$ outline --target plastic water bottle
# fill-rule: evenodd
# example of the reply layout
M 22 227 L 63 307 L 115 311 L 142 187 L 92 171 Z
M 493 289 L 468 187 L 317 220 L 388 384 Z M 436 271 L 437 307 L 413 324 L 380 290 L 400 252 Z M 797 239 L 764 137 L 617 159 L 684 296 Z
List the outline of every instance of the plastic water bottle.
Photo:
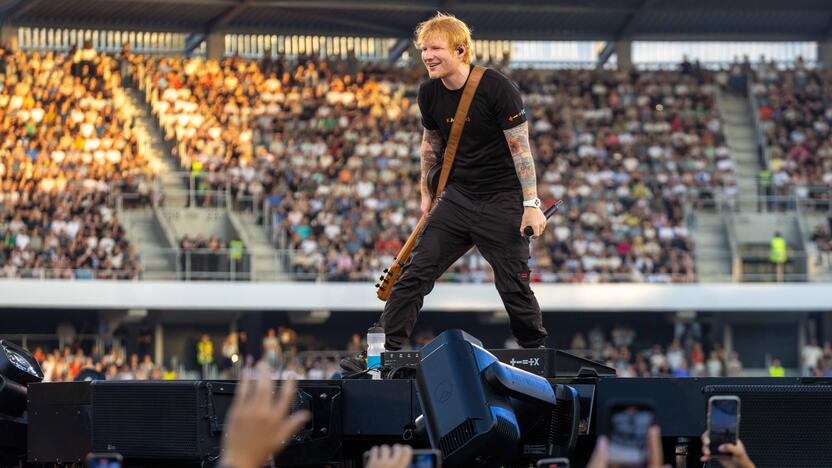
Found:
M 367 351 L 367 367 L 373 379 L 381 379 L 381 374 L 380 370 L 381 366 L 381 354 L 384 350 L 385 340 L 386 338 L 384 329 L 378 324 L 373 324 L 375 325 L 368 330 L 367 339 L 368 348 Z

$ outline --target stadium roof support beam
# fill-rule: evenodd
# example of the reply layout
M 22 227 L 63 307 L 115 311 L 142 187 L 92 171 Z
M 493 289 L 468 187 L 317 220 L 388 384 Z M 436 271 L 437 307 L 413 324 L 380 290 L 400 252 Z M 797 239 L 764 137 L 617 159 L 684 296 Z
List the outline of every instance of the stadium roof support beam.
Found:
M 388 62 L 391 64 L 395 63 L 408 48 L 410 47 L 411 43 L 410 39 L 404 38 L 400 38 L 396 43 L 390 50 L 388 57 Z
M 598 69 L 602 69 L 605 64 L 613 54 L 616 50 L 616 41 L 607 41 L 603 49 L 599 54 L 596 67 Z
M 193 52 L 206 38 L 206 34 L 202 33 L 192 33 L 187 36 L 185 40 L 184 53 L 186 56 L 190 56 Z

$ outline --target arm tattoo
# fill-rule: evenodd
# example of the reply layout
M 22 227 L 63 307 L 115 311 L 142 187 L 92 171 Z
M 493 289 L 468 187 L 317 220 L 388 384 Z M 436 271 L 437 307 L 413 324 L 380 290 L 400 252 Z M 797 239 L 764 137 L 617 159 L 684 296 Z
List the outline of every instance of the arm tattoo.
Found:
M 427 179 L 427 175 L 430 168 L 438 161 L 442 147 L 442 139 L 439 130 L 432 130 L 424 129 L 423 133 L 423 137 L 420 148 L 421 160 L 421 181 L 420 185 L 423 194 L 428 194 Z
M 529 142 L 529 135 L 527 123 L 524 123 L 515 127 L 504 131 L 504 134 L 511 153 L 517 175 L 521 185 L 524 200 L 529 200 L 537 198 L 537 191 L 535 165 L 532 155 Z

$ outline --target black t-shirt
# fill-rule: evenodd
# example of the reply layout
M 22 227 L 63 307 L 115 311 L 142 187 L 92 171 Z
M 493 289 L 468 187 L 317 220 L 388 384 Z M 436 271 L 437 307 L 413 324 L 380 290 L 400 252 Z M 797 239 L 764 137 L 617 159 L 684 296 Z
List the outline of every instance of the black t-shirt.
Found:
M 499 192 L 514 191 L 520 192 L 521 188 L 503 131 L 527 122 L 521 96 L 518 87 L 504 75 L 495 70 L 487 69 L 482 77 L 469 109 L 467 121 L 464 127 L 448 183 L 473 196 L 494 194 Z M 450 90 L 437 78 L 422 83 L 419 90 L 418 101 L 422 116 L 422 125 L 429 130 L 439 130 L 443 140 L 443 151 L 449 137 L 455 114 L 464 89 Z

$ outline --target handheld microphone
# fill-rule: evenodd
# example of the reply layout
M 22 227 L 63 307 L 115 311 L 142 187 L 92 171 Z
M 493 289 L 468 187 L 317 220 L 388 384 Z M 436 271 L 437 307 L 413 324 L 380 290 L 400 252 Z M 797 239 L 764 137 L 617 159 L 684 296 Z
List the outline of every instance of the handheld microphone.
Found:
M 559 200 L 552 205 L 548 207 L 543 211 L 544 215 L 547 220 L 555 213 L 564 202 L 563 200 Z M 523 232 L 526 237 L 531 237 L 534 233 L 534 229 L 530 226 L 526 226 Z

